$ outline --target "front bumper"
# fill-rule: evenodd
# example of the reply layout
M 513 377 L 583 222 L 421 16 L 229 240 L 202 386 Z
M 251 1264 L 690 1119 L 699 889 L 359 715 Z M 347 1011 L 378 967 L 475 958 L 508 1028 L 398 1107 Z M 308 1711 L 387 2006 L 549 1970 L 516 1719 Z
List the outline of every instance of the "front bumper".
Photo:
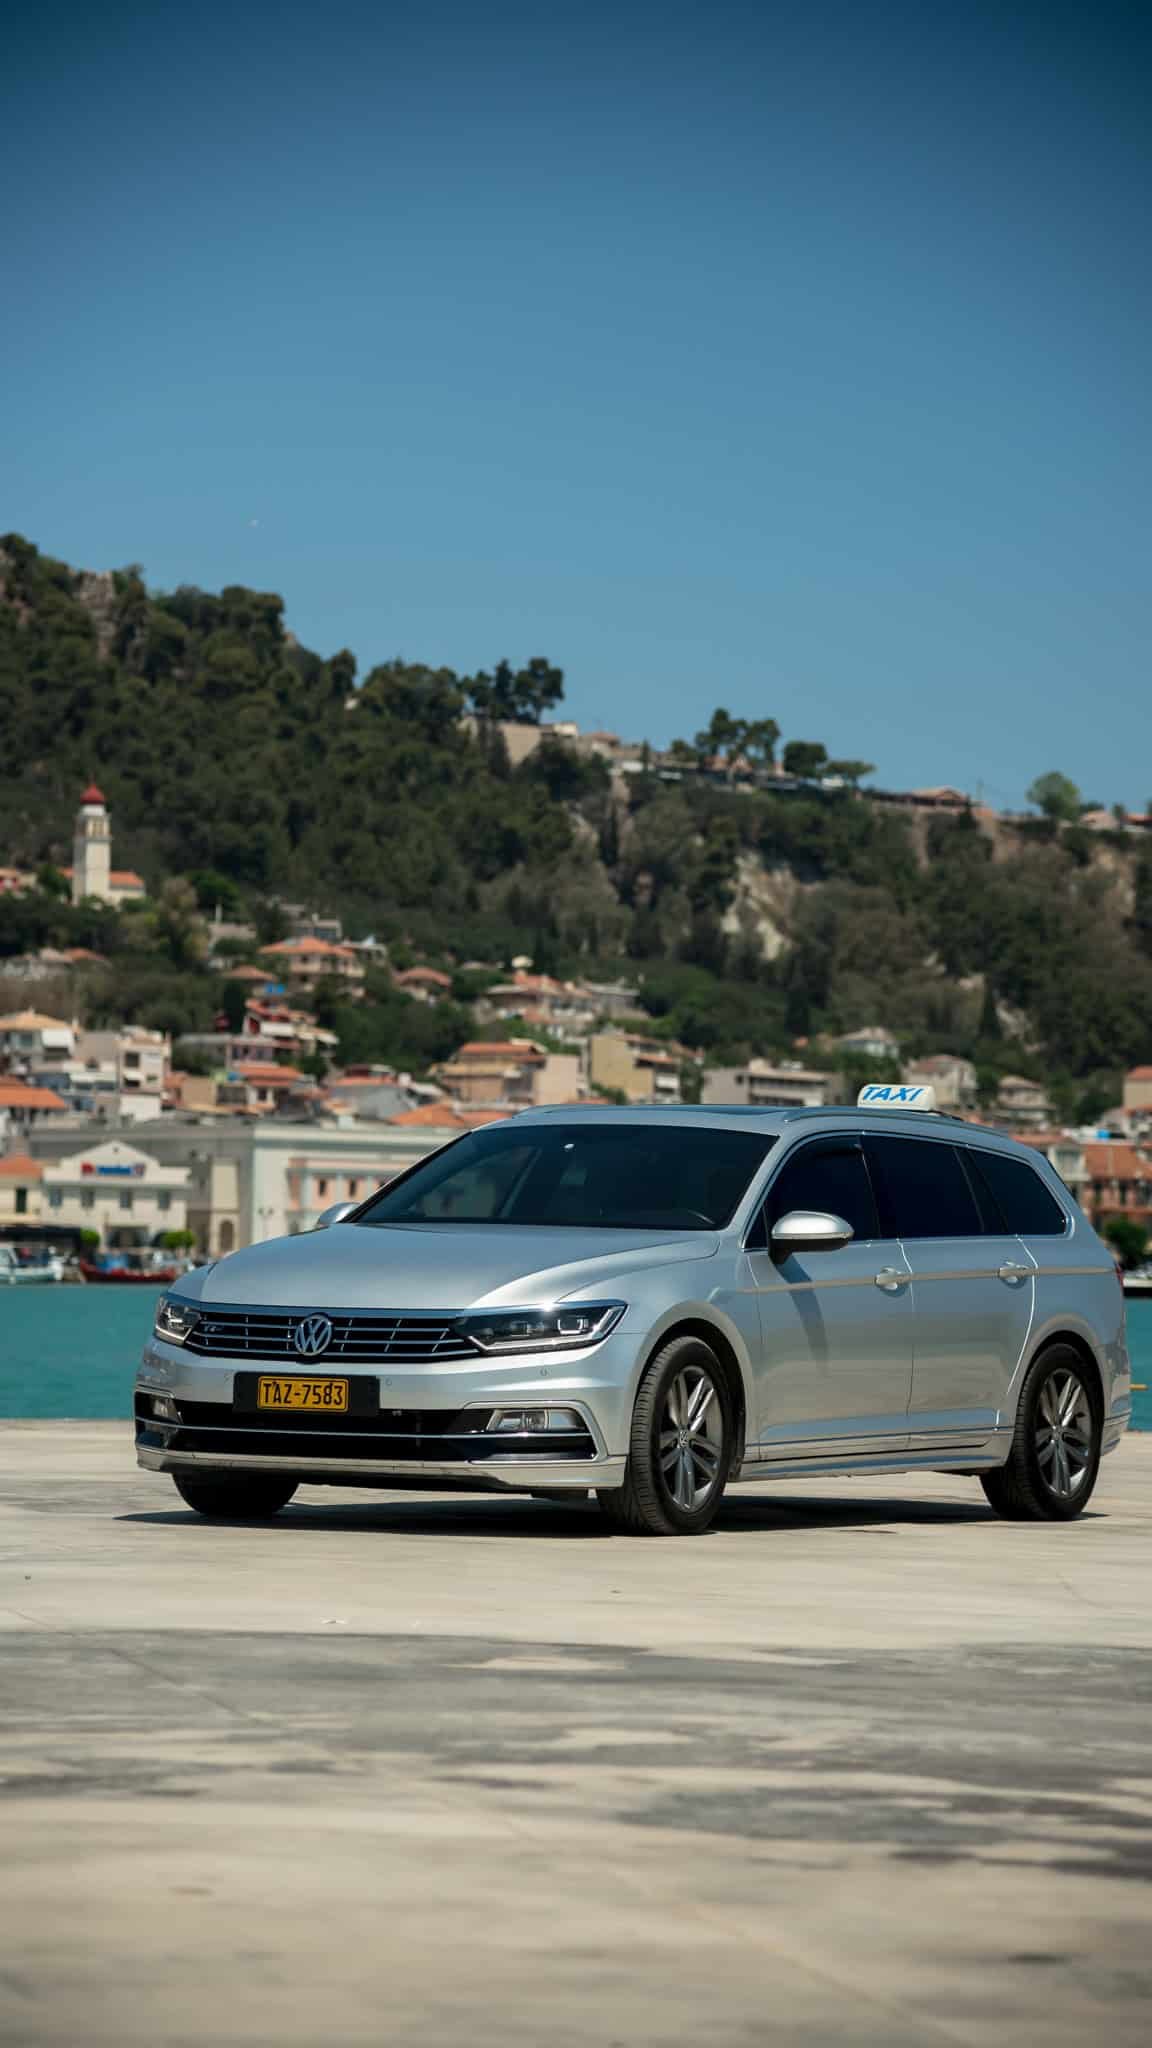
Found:
M 580 1493 L 623 1484 L 636 1342 L 615 1333 L 590 1351 L 493 1358 L 401 1370 L 353 1368 L 356 1410 L 339 1416 L 255 1414 L 248 1390 L 252 1360 L 205 1358 L 153 1337 L 143 1354 L 136 1385 L 136 1443 L 138 1464 L 157 1472 L 272 1471 L 295 1477 L 298 1483 L 458 1490 Z M 484 1432 L 485 1410 L 518 1407 L 575 1409 L 585 1426 L 578 1432 L 507 1436 Z M 160 1393 L 176 1405 L 176 1421 L 154 1417 L 152 1397 Z
M 593 1489 L 620 1487 L 623 1483 L 626 1461 L 622 1456 L 554 1461 L 544 1458 L 507 1456 L 487 1459 L 481 1464 L 471 1461 L 377 1460 L 366 1456 L 329 1461 L 322 1458 L 294 1459 L 289 1455 L 171 1450 L 137 1440 L 138 1465 L 159 1473 L 275 1472 L 296 1477 L 297 1483 L 410 1490 L 492 1491 L 526 1493 L 571 1491 L 582 1495 Z

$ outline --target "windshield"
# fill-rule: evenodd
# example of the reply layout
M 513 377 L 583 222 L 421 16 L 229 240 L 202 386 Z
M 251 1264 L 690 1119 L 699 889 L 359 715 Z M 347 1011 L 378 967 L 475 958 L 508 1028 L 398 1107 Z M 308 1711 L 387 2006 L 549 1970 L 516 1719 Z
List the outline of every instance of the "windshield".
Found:
M 385 1189 L 356 1221 L 374 1226 L 403 1223 L 496 1224 L 604 1229 L 707 1230 L 725 1226 L 775 1140 L 769 1135 L 682 1125 L 614 1124 L 597 1127 L 589 1124 L 503 1125 L 471 1133 Z

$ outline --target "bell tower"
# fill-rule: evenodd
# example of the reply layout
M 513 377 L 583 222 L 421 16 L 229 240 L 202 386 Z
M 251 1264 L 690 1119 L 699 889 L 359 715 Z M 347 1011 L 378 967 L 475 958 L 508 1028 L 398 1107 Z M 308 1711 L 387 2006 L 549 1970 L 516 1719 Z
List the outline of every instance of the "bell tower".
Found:
M 83 793 L 74 828 L 72 891 L 73 903 L 80 903 L 89 898 L 111 901 L 110 868 L 111 847 L 109 819 L 103 794 L 95 784 L 90 784 Z

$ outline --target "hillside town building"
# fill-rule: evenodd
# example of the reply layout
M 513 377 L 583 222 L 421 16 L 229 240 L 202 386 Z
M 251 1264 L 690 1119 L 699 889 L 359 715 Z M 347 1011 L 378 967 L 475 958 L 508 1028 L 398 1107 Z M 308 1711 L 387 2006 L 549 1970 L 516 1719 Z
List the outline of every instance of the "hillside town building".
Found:
M 588 1077 L 594 1087 L 622 1095 L 629 1103 L 658 1102 L 678 1103 L 681 1099 L 681 1065 L 689 1056 L 686 1048 L 641 1034 L 612 1029 L 593 1034 L 587 1041 Z
M 759 1108 L 780 1107 L 823 1107 L 835 1091 L 831 1075 L 805 1069 L 797 1063 L 774 1063 L 762 1058 L 753 1058 L 741 1067 L 717 1067 L 706 1070 L 701 1087 L 701 1104 L 711 1106 L 736 1105 Z
M 970 1108 L 977 1100 L 977 1075 L 972 1062 L 958 1055 L 942 1053 L 927 1056 L 907 1063 L 902 1070 L 901 1080 L 911 1085 L 931 1085 L 935 1092 L 937 1106 L 943 1110 L 954 1111 Z
M 516 1039 L 505 1041 L 469 1041 L 436 1070 L 436 1080 L 462 1107 L 526 1107 L 560 1103 L 578 1098 L 583 1091 L 582 1063 L 578 1054 L 548 1052 L 530 1039 Z
M 0 1157 L 0 1231 L 13 1225 L 22 1226 L 37 1220 L 41 1217 L 43 1167 L 26 1152 L 16 1152 Z
M 305 995 L 312 994 L 321 981 L 332 980 L 340 984 L 344 993 L 356 998 L 363 993 L 365 970 L 363 961 L 353 947 L 309 936 L 274 943 L 261 949 L 260 958 L 274 968 L 290 989 Z

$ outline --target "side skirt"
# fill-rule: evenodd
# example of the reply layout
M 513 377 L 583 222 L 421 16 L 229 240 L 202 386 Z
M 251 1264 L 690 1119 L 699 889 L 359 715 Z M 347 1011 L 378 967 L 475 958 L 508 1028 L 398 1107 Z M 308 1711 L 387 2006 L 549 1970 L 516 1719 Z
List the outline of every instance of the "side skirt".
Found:
M 973 1474 L 985 1469 L 993 1469 L 1005 1462 L 1009 1446 L 986 1442 L 982 1445 L 886 1454 L 855 1454 L 839 1457 L 819 1455 L 783 1460 L 755 1460 L 744 1463 L 740 1475 L 741 1483 L 767 1481 L 782 1478 L 809 1478 L 832 1474 L 888 1473 L 919 1470 Z

